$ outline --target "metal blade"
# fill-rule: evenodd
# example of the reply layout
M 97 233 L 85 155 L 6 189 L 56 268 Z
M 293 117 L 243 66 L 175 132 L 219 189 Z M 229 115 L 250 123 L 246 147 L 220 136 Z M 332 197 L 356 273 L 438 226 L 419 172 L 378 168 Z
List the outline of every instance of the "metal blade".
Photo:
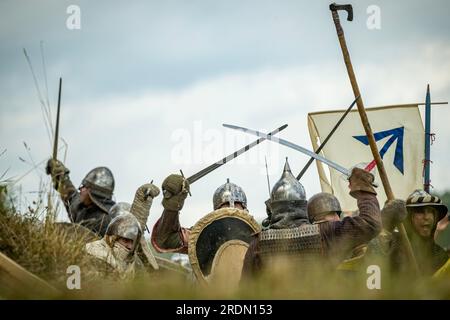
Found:
M 268 138 L 265 137 L 270 137 L 285 129 L 288 125 L 286 124 L 273 131 L 261 138 L 249 144 L 220 160 L 203 169 L 195 174 L 187 178 L 188 182 L 191 184 L 218 168 L 224 164 L 244 153 L 253 147 L 257 145 Z
M 347 176 L 348 178 L 350 175 L 350 171 L 342 166 L 315 153 L 314 152 L 293 143 L 283 139 L 277 137 L 273 137 L 261 132 L 254 130 L 246 128 L 233 125 L 223 124 L 223 126 L 232 129 L 241 131 L 261 137 L 286 146 L 293 149 L 298 151 L 324 163 Z
M 340 125 L 343 122 L 347 115 L 351 110 L 356 103 L 359 98 L 359 95 L 352 103 L 344 113 L 330 132 L 315 152 L 317 154 L 319 154 L 329 140 Z M 314 160 L 315 159 L 311 157 L 310 159 L 299 174 L 298 173 L 297 180 L 298 180 L 302 179 L 301 178 L 307 170 Z
M 59 84 L 58 99 L 57 112 L 54 137 L 53 151 L 52 158 L 54 161 L 57 160 L 58 143 L 59 133 L 60 112 L 61 96 L 62 78 L 59 79 Z

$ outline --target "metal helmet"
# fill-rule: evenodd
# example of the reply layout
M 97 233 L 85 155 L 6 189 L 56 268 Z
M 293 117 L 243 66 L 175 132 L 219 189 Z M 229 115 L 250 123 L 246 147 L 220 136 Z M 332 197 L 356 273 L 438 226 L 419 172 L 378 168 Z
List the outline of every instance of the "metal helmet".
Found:
M 227 182 L 216 189 L 213 196 L 213 204 L 214 210 L 218 209 L 224 204 L 229 203 L 229 207 L 234 208 L 236 202 L 241 203 L 245 210 L 247 207 L 247 198 L 245 193 L 243 189 L 239 186 L 233 183 L 229 182 L 229 179 L 227 179 Z
M 308 221 L 306 209 L 306 194 L 303 186 L 293 175 L 290 168 L 287 157 L 281 178 L 276 182 L 272 189 L 270 199 L 270 207 L 271 211 L 270 222 L 270 228 L 288 228 L 300 225 Z
M 106 167 L 98 167 L 91 170 L 85 177 L 82 181 L 82 185 L 88 187 L 91 195 L 95 197 L 99 200 L 104 199 L 111 199 L 114 189 L 115 184 L 113 175 L 111 171 Z
M 281 177 L 275 184 L 272 189 L 271 194 L 271 205 L 279 201 L 297 201 L 301 200 L 306 202 L 306 195 L 305 190 L 303 186 L 293 175 L 290 168 L 287 158 L 286 159 L 284 169 Z
M 107 242 L 111 247 L 117 239 L 119 237 L 131 240 L 133 241 L 133 245 L 132 249 L 130 253 L 134 253 L 135 250 L 140 241 L 142 234 L 142 230 L 140 226 L 139 221 L 129 212 L 124 211 L 112 220 L 108 226 L 105 235 L 107 238 Z
M 336 212 L 339 216 L 342 211 L 339 201 L 335 196 L 329 193 L 322 192 L 317 194 L 313 196 L 308 200 L 307 209 L 309 220 L 312 223 L 320 221 L 322 217 L 326 214 Z
M 111 220 L 120 215 L 126 213 L 130 213 L 131 211 L 131 206 L 129 203 L 125 202 L 121 202 L 117 203 L 110 208 L 109 213 L 108 213 L 111 218 Z
M 447 205 L 443 204 L 440 198 L 432 195 L 421 189 L 416 189 L 413 193 L 409 195 L 406 201 L 406 205 L 407 209 L 418 207 L 430 206 L 436 208 L 438 215 L 436 218 L 436 224 L 440 220 L 447 214 L 448 210 Z

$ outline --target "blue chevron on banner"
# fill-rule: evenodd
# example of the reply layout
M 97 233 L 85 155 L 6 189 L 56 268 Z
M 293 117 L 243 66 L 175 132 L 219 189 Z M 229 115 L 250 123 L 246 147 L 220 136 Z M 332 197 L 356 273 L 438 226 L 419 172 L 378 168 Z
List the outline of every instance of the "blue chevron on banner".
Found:
M 382 159 L 386 153 L 393 143 L 397 140 L 396 149 L 395 147 L 394 166 L 404 175 L 404 164 L 403 145 L 404 131 L 404 127 L 399 127 L 392 129 L 375 133 L 374 132 L 374 137 L 376 141 L 378 141 L 386 137 L 391 136 L 384 145 L 379 152 Z M 366 145 L 369 145 L 368 137 L 365 135 L 360 136 L 354 136 L 352 137 Z

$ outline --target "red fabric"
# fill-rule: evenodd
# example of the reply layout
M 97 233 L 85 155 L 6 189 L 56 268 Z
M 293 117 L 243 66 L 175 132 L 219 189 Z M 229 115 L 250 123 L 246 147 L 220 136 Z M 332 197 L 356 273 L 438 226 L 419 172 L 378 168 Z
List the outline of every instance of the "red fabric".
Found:
M 188 252 L 189 229 L 184 228 L 180 228 L 178 232 L 179 236 L 179 239 L 181 243 L 181 246 L 177 247 L 165 247 L 162 245 L 160 246 L 157 241 L 159 237 L 160 236 L 158 232 L 161 219 L 161 217 L 155 224 L 152 230 L 151 241 L 151 242 L 153 246 L 156 250 L 157 251 L 161 253 L 182 253 L 187 254 Z

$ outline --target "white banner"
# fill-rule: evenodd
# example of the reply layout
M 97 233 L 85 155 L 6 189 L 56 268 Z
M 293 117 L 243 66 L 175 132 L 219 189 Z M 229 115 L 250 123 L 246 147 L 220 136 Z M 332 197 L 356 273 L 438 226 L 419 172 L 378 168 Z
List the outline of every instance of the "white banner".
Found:
M 417 188 L 423 188 L 424 130 L 419 110 L 417 105 L 402 105 L 371 108 L 366 108 L 368 118 L 393 191 L 396 198 L 404 199 Z M 347 116 L 322 150 L 322 155 L 348 168 L 359 164 L 365 166 L 374 160 L 357 110 L 353 110 Z M 316 161 L 320 179 L 322 191 L 332 193 L 340 200 L 343 211 L 352 211 L 357 209 L 356 200 L 349 195 L 348 182 L 342 174 L 333 169 L 329 169 L 330 179 L 326 176 L 325 171 L 327 167 Z M 345 111 L 345 110 L 308 113 L 308 125 L 310 136 L 314 149 L 318 147 L 335 125 Z M 386 195 L 375 165 L 373 172 L 379 186 L 377 190 L 380 207 L 385 203 Z

